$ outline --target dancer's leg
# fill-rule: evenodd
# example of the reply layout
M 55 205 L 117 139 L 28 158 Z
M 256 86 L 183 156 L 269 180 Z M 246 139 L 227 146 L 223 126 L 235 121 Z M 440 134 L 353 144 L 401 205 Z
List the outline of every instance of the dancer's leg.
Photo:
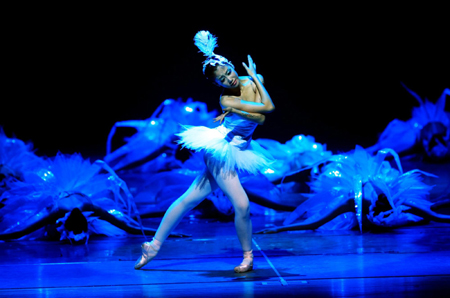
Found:
M 171 205 L 166 212 L 155 234 L 154 238 L 163 243 L 169 235 L 185 215 L 202 201 L 213 191 L 218 187 L 212 176 L 206 168 L 205 170 L 201 175 L 197 177 L 187 191 L 173 203 Z
M 212 176 L 206 168 L 205 170 L 201 175 L 197 177 L 187 191 L 173 203 L 171 205 L 166 212 L 156 232 L 152 242 L 144 242 L 141 247 L 142 249 L 142 254 L 136 262 L 134 268 L 139 269 L 145 265 L 155 257 L 163 243 L 172 231 L 186 214 L 196 206 L 213 191 L 218 187 Z
M 241 184 L 237 173 L 233 172 L 224 172 L 223 168 L 217 167 L 217 163 L 205 157 L 207 166 L 218 185 L 230 200 L 235 210 L 235 225 L 237 233 L 243 252 L 243 259 L 242 263 L 234 268 L 235 272 L 240 273 L 250 271 L 253 269 L 252 238 L 252 223 L 250 217 L 250 206 L 248 197 Z
M 216 164 L 213 162 L 209 162 L 206 157 L 206 162 L 207 166 L 219 187 L 230 200 L 235 210 L 235 225 L 238 237 L 242 247 L 243 251 L 248 251 L 252 250 L 252 223 L 250 217 L 250 206 L 248 197 L 240 182 L 239 178 L 236 172 L 225 173 L 222 169 L 218 169 Z

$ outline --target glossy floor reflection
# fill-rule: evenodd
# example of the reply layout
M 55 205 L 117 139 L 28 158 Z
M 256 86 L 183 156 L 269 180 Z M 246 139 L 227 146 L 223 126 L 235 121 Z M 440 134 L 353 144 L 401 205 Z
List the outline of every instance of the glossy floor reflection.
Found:
M 367 231 L 362 234 L 358 231 L 302 231 L 263 235 L 255 234 L 254 241 L 262 251 L 255 248 L 255 262 L 254 271 L 243 274 L 234 274 L 233 269 L 241 260 L 241 253 L 232 218 L 206 218 L 194 210 L 191 215 L 186 217 L 175 231 L 193 236 L 188 238 L 169 238 L 156 258 L 141 270 L 134 270 L 133 266 L 140 253 L 140 243 L 145 240 L 141 235 L 118 238 L 99 237 L 90 239 L 88 245 L 75 245 L 54 241 L 14 241 L 0 242 L 0 297 L 238 297 L 437 297 L 450 291 L 450 224 L 432 222 L 421 225 L 382 231 Z M 281 224 L 288 212 L 277 212 L 267 216 L 253 216 L 254 231 L 268 226 Z M 436 194 L 448 189 L 450 171 L 441 168 L 440 178 L 434 190 Z M 157 228 L 160 217 L 143 219 L 145 226 Z
M 258 250 L 255 254 L 255 270 L 245 274 L 235 274 L 232 268 L 240 262 L 239 244 L 235 235 L 233 223 L 207 219 L 188 218 L 181 223 L 179 230 L 194 235 L 190 238 L 168 239 L 158 257 L 141 270 L 134 270 L 133 265 L 139 254 L 142 237 L 106 238 L 92 239 L 87 246 L 46 241 L 14 241 L 0 243 L 2 253 L 0 276 L 0 296 L 41 297 L 130 297 L 134 296 L 157 297 L 188 297 L 207 296 L 259 297 L 275 295 L 291 296 L 304 295 L 311 297 L 321 296 L 328 297 L 396 296 L 421 297 L 450 289 L 450 225 L 433 223 L 420 226 L 403 228 L 381 233 L 348 231 L 311 231 L 265 235 L 255 235 L 254 239 L 270 262 Z M 261 227 L 267 224 L 266 218 L 257 216 L 254 220 L 255 228 Z M 146 225 L 156 224 L 159 219 L 146 219 Z

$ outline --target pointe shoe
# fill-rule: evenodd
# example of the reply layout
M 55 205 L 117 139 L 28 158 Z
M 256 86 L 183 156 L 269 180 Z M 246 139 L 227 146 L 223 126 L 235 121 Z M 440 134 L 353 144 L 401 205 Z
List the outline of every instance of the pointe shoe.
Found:
M 142 251 L 142 254 L 136 262 L 134 266 L 134 269 L 138 270 L 144 266 L 154 258 L 157 254 L 159 250 L 156 246 L 153 242 L 146 242 L 142 243 L 141 247 Z
M 234 268 L 234 272 L 239 273 L 247 272 L 253 270 L 253 257 L 252 250 L 246 252 L 245 251 L 243 255 L 244 257 L 242 263 Z

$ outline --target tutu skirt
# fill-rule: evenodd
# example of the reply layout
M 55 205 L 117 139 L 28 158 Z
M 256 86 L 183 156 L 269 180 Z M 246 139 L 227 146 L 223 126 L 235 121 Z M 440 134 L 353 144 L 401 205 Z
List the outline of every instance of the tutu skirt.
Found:
M 186 148 L 196 151 L 203 151 L 207 157 L 208 168 L 211 170 L 211 166 L 217 171 L 223 170 L 226 172 L 232 171 L 245 172 L 256 175 L 261 171 L 268 168 L 275 160 L 269 153 L 256 142 L 252 142 L 251 137 L 243 137 L 239 135 L 234 135 L 231 130 L 222 125 L 215 128 L 210 128 L 203 126 L 183 126 L 183 130 L 175 135 L 180 136 L 179 144 Z

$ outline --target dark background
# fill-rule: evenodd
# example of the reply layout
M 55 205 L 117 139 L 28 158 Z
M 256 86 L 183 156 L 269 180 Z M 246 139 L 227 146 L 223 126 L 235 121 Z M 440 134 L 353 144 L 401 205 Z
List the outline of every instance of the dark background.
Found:
M 220 90 L 206 81 L 201 72 L 203 57 L 192 42 L 198 30 L 208 30 L 217 36 L 219 45 L 215 52 L 223 55 L 233 62 L 240 75 L 246 75 L 241 63 L 251 53 L 259 72 L 265 77 L 267 89 L 272 97 L 277 109 L 255 133 L 255 138 L 270 138 L 284 142 L 299 134 L 311 135 L 334 152 L 349 150 L 356 144 L 368 146 L 376 142 L 379 133 L 395 118 L 405 120 L 410 118 L 412 106 L 417 106 L 416 100 L 401 86 L 402 82 L 423 97 L 435 101 L 450 84 L 448 72 L 448 26 L 437 10 L 433 13 L 424 11 L 419 7 L 413 12 L 383 8 L 377 9 L 358 7 L 352 9 L 327 7 L 281 7 L 258 12 L 232 8 L 226 11 L 192 14 L 187 11 L 174 13 L 171 9 L 104 7 L 17 7 L 4 10 L 6 20 L 3 32 L 3 92 L 1 100 L 0 123 L 7 135 L 32 142 L 40 155 L 54 156 L 58 151 L 65 153 L 81 152 L 84 157 L 101 158 L 104 154 L 108 132 L 116 121 L 148 118 L 162 101 L 169 98 L 189 98 L 207 103 L 210 109 L 218 109 Z

